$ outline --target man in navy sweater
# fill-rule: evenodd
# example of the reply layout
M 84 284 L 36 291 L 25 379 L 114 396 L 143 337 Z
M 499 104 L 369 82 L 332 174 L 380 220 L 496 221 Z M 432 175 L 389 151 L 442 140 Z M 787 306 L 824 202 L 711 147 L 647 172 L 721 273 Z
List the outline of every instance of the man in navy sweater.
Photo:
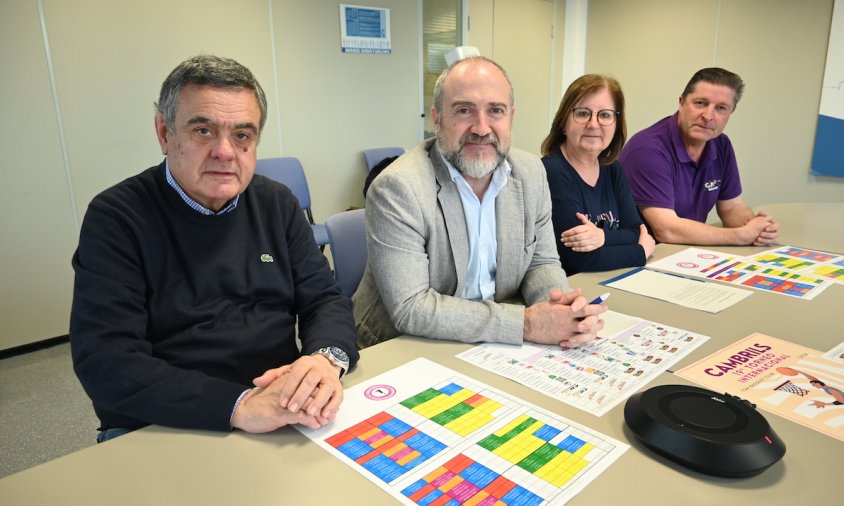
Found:
M 72 264 L 76 272 L 70 332 L 74 368 L 101 422 L 99 442 L 150 424 L 197 429 L 266 432 L 291 423 L 317 428 L 334 419 L 343 397 L 340 376 L 358 360 L 350 299 L 342 296 L 298 203 L 285 186 L 254 174 L 258 141 L 266 119 L 266 96 L 251 72 L 234 60 L 200 54 L 181 63 L 163 83 L 154 124 L 165 161 L 104 191 L 89 204 Z M 296 324 L 302 348 L 296 342 Z

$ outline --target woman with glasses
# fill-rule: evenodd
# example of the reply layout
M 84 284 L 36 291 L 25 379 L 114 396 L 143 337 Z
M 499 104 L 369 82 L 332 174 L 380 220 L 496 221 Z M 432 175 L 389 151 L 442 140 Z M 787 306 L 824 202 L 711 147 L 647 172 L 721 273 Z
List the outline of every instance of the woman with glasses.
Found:
M 563 267 L 568 275 L 586 271 L 598 271 L 643 265 L 654 250 L 655 242 L 643 225 L 621 166 L 616 159 L 626 139 L 626 125 L 624 117 L 624 97 L 618 81 L 611 77 L 588 73 L 574 81 L 565 92 L 549 133 L 541 147 L 552 200 L 552 218 L 555 232 L 559 238 L 558 249 Z

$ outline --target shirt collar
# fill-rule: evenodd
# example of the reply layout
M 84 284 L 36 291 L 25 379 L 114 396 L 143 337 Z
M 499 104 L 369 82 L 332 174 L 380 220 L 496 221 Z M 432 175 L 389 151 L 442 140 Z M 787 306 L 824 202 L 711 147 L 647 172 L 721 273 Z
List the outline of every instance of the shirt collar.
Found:
M 179 195 L 187 205 L 196 211 L 204 215 L 222 215 L 232 211 L 236 208 L 240 195 L 235 196 L 225 207 L 218 212 L 214 212 L 191 198 L 181 187 L 172 175 L 172 173 L 169 167 L 169 160 L 165 158 L 165 169 L 166 179 L 168 183 Z

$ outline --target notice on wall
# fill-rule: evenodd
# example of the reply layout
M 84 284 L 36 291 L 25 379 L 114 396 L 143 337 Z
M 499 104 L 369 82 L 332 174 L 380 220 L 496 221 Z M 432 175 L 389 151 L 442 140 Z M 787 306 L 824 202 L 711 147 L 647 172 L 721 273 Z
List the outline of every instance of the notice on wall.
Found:
M 368 7 L 345 4 L 340 4 L 341 51 L 345 53 L 391 54 L 390 14 L 390 10 L 384 8 Z

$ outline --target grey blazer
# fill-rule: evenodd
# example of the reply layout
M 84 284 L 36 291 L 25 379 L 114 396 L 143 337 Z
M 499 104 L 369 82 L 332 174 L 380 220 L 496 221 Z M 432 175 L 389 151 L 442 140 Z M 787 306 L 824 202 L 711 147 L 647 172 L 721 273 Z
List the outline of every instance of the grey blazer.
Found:
M 472 301 L 454 295 L 462 292 L 468 268 L 468 236 L 463 209 L 456 185 L 451 179 L 434 140 L 430 138 L 396 160 L 374 180 L 367 194 L 366 207 L 368 262 L 361 282 L 353 298 L 358 344 L 362 348 L 405 334 L 465 342 L 522 343 L 525 304 L 530 305 L 547 299 L 551 288 L 568 289 L 568 283 L 559 261 L 551 218 L 551 204 L 545 170 L 539 158 L 524 151 L 511 149 L 508 158 L 512 171 L 506 184 L 496 199 L 497 243 L 495 300 Z

